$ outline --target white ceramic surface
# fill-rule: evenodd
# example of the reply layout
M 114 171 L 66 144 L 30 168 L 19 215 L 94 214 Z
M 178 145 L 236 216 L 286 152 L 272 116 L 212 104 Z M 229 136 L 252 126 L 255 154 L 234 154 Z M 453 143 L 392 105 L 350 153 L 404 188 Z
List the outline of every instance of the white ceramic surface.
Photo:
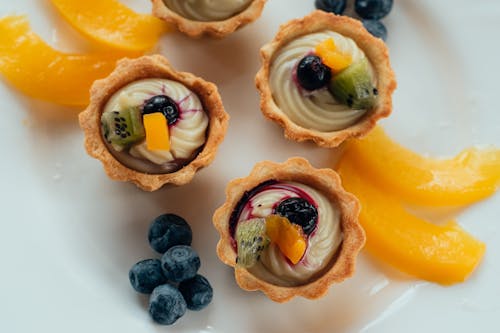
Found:
M 153 193 L 145 193 L 130 184 L 109 181 L 99 162 L 87 156 L 82 146 L 83 136 L 77 124 L 77 111 L 27 98 L 8 85 L 4 80 L 0 81 L 0 96 L 2 112 L 0 150 L 3 155 L 0 171 L 1 190 L 0 251 L 0 331 L 5 332 L 288 332 L 499 332 L 500 302 L 500 274 L 499 195 L 464 210 L 457 219 L 465 228 L 487 244 L 486 257 L 476 273 L 465 283 L 449 287 L 422 282 L 396 272 L 362 253 L 355 278 L 331 288 L 327 296 L 317 301 L 297 299 L 285 304 L 275 304 L 261 294 L 241 291 L 235 284 L 231 270 L 220 262 L 215 253 L 217 235 L 211 223 L 212 212 L 223 202 L 225 185 L 233 178 L 245 176 L 257 161 L 269 159 L 280 162 L 293 155 L 305 156 L 318 168 L 332 165 L 336 153 L 307 143 L 296 143 L 285 140 L 279 127 L 266 121 L 260 113 L 253 78 L 259 66 L 258 48 L 272 38 L 280 23 L 309 13 L 314 8 L 314 0 L 270 0 L 259 20 L 223 40 L 191 40 L 179 34 L 164 35 L 158 49 L 179 69 L 193 72 L 218 84 L 227 110 L 231 116 L 229 131 L 215 162 L 197 175 L 191 184 L 178 188 L 165 188 Z M 382 123 L 393 137 L 414 150 L 436 156 L 451 156 L 466 147 L 478 144 L 500 145 L 500 113 L 498 109 L 498 32 L 500 28 L 500 2 L 492 0 L 471 1 L 461 0 L 395 0 L 393 11 L 384 21 L 389 31 L 388 43 L 399 86 L 394 96 L 394 114 Z M 174 212 L 185 217 L 194 229 L 194 246 L 203 258 L 201 272 L 209 278 L 215 290 L 213 303 L 202 312 L 190 312 L 173 326 L 164 328 L 151 322 L 146 310 L 147 298 L 134 293 L 128 282 L 128 269 L 138 260 L 154 256 L 145 236 L 151 219 L 164 212 Z M 82 38 L 60 19 L 47 0 L 18 0 L 0 2 L 0 15 L 27 13 L 35 31 L 56 48 L 68 51 L 83 50 L 86 46 Z M 148 0 L 126 0 L 126 4 L 142 12 L 150 11 Z

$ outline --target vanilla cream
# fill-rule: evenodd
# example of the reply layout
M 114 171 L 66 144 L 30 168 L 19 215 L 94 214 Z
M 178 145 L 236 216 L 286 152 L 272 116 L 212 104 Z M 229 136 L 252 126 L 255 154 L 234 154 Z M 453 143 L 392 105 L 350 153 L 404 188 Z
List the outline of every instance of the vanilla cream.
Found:
M 300 262 L 294 265 L 286 259 L 276 244 L 271 243 L 262 253 L 259 262 L 248 270 L 256 276 L 273 284 L 284 286 L 294 286 L 303 284 L 312 279 L 316 274 L 320 272 L 329 264 L 340 246 L 343 237 L 340 225 L 340 214 L 338 209 L 320 192 L 306 185 L 293 182 L 280 182 L 278 186 L 271 185 L 264 188 L 249 199 L 249 203 L 244 206 L 238 219 L 239 222 L 256 217 L 265 217 L 273 213 L 275 206 L 285 199 L 300 196 L 300 192 L 306 193 L 312 200 L 317 208 L 318 216 L 316 228 L 309 236 L 306 252 Z
M 169 126 L 170 138 L 170 151 L 148 150 L 144 140 L 132 146 L 129 151 L 130 156 L 121 153 L 119 159 L 126 164 L 151 173 L 154 168 L 142 165 L 137 161 L 133 161 L 134 158 L 145 160 L 162 167 L 165 172 L 177 167 L 175 161 L 193 158 L 196 152 L 206 142 L 206 131 L 209 120 L 197 95 L 179 82 L 165 79 L 143 79 L 132 83 L 118 90 L 107 103 L 103 113 L 126 109 L 131 106 L 143 106 L 148 99 L 158 95 L 166 95 L 177 103 L 179 111 L 179 118 L 174 124 Z
M 277 105 L 293 122 L 302 127 L 325 132 L 340 130 L 350 126 L 363 116 L 367 110 L 354 110 L 335 100 L 326 88 L 310 92 L 301 89 L 295 81 L 293 77 L 296 66 L 301 59 L 308 54 L 312 53 L 318 44 L 329 38 L 333 39 L 338 50 L 345 54 L 349 54 L 354 62 L 365 58 L 365 54 L 353 40 L 338 33 L 329 30 L 310 34 L 295 39 L 280 49 L 273 60 L 270 70 L 270 85 L 274 100 Z M 373 69 L 370 64 L 370 69 L 373 75 Z
M 165 5 L 173 11 L 186 18 L 198 21 L 221 21 L 237 14 L 247 8 L 252 1 L 253 0 L 164 0 Z

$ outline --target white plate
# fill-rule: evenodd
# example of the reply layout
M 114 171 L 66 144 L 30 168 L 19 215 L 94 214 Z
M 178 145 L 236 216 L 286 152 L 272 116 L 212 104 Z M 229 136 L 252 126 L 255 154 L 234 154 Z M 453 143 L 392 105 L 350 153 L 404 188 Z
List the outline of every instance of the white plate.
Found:
M 253 79 L 259 65 L 258 48 L 272 38 L 280 23 L 310 13 L 314 0 L 273 0 L 268 3 L 260 20 L 223 40 L 191 40 L 181 35 L 169 34 L 162 39 L 160 50 L 178 69 L 190 71 L 218 84 L 227 110 L 231 116 L 230 128 L 215 162 L 197 175 L 191 184 L 178 188 L 165 188 L 153 193 L 144 193 L 131 184 L 109 181 L 99 162 L 87 156 L 82 146 L 83 137 L 76 120 L 77 111 L 24 97 L 4 81 L 0 83 L 2 113 L 0 150 L 3 156 L 0 168 L 2 213 L 0 225 L 0 332 L 10 332 L 269 332 L 442 332 L 499 331 L 500 303 L 499 265 L 500 237 L 498 233 L 499 195 L 466 209 L 458 218 L 459 223 L 489 246 L 479 270 L 465 283 L 449 287 L 422 282 L 395 272 L 364 254 L 360 258 L 356 276 L 343 284 L 332 287 L 326 297 L 315 302 L 297 298 L 286 304 L 275 304 L 259 293 L 242 292 L 235 284 L 231 270 L 218 260 L 215 253 L 217 237 L 211 221 L 212 212 L 223 202 L 225 185 L 233 178 L 245 176 L 257 161 L 269 159 L 280 162 L 293 155 L 305 156 L 317 167 L 330 167 L 334 152 L 306 143 L 301 144 L 284 140 L 281 129 L 262 118 Z M 498 109 L 498 32 L 500 28 L 500 2 L 460 0 L 434 1 L 396 0 L 392 13 L 384 20 L 389 31 L 388 43 L 399 86 L 394 96 L 394 114 L 382 122 L 393 137 L 414 150 L 436 156 L 449 156 L 474 144 L 500 144 L 500 113 Z M 136 294 L 128 284 L 128 269 L 138 260 L 154 256 L 147 243 L 146 232 L 151 219 L 164 212 L 175 212 L 185 217 L 194 229 L 194 246 L 200 253 L 202 260 L 201 272 L 209 278 L 215 290 L 213 303 L 202 312 L 190 312 L 173 326 L 166 328 L 153 324 L 146 311 L 147 298 Z M 81 50 L 81 37 L 59 18 L 48 1 L 19 0 L 0 3 L 0 15 L 27 13 L 35 31 L 51 44 L 66 51 Z M 149 1 L 123 1 L 144 13 L 150 9 Z

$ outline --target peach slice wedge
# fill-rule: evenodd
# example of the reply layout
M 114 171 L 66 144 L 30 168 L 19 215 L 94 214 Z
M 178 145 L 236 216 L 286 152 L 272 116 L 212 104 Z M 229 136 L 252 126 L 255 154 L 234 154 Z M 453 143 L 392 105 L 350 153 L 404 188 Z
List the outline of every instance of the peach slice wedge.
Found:
M 417 154 L 401 146 L 388 137 L 381 127 L 377 127 L 363 139 L 350 141 L 347 145 L 344 158 L 352 161 L 364 176 L 391 193 L 400 197 L 410 204 L 429 206 L 456 206 L 470 204 L 492 195 L 500 185 L 500 150 L 491 149 L 481 150 L 473 148 L 467 149 L 450 159 L 441 159 L 427 158 Z
M 417 217 L 406 211 L 398 197 L 394 195 L 385 193 L 378 185 L 372 183 L 364 177 L 363 172 L 351 159 L 341 159 L 339 166 L 339 173 L 342 179 L 343 186 L 350 192 L 357 196 L 361 203 L 360 221 L 366 233 L 367 238 L 366 249 L 375 256 L 402 271 L 419 278 L 447 285 L 465 281 L 479 264 L 485 252 L 485 245 L 474 238 L 462 229 L 453 221 L 445 225 L 437 225 Z
M 107 46 L 123 50 L 144 52 L 150 49 L 155 45 L 162 33 L 168 31 L 168 25 L 162 21 L 151 15 L 139 14 L 135 12 L 118 1 L 114 0 L 51 0 L 52 3 L 66 20 L 78 31 L 90 39 Z
M 87 104 L 89 100 L 89 88 L 95 80 L 106 76 L 114 69 L 116 61 L 126 55 L 135 57 L 139 54 L 110 52 L 81 55 L 63 53 L 55 50 L 44 42 L 38 35 L 31 31 L 28 20 L 23 16 L 8 16 L 0 19 L 0 73 L 15 87 L 28 96 L 56 103 L 71 106 L 82 106 Z

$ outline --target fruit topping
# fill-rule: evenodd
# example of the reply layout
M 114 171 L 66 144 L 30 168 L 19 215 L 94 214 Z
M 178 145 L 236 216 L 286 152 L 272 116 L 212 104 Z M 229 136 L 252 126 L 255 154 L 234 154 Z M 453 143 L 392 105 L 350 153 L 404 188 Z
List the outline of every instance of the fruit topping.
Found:
M 287 218 L 277 215 L 270 215 L 266 217 L 266 232 L 272 242 L 278 245 L 280 250 L 293 264 L 297 264 L 304 254 L 307 246 L 306 239 L 301 227 L 299 225 L 291 223 Z
M 192 247 L 185 245 L 176 245 L 167 250 L 161 258 L 161 262 L 164 273 L 168 280 L 175 282 L 179 282 L 194 277 L 201 265 L 199 257 Z
M 163 273 L 160 260 L 156 259 L 147 259 L 141 261 L 137 263 L 130 269 L 129 274 L 129 279 L 132 286 L 137 292 L 148 294 L 152 292 L 154 288 L 158 286 L 167 282 L 167 280 Z
M 387 37 L 387 30 L 385 26 L 381 21 L 375 20 L 364 20 L 362 21 L 364 28 L 374 36 L 380 38 L 385 41 Z
M 26 95 L 48 101 L 65 105 L 80 106 L 87 105 L 89 101 L 89 91 L 92 84 L 96 79 L 106 77 L 115 68 L 117 60 L 123 57 L 137 57 L 137 53 L 114 52 L 110 51 L 88 54 L 70 54 L 59 52 L 48 45 L 37 35 L 31 31 L 28 20 L 23 16 L 7 16 L 0 19 L 0 73 L 14 86 Z
M 169 151 L 170 149 L 169 131 L 166 118 L 161 112 L 154 113 L 144 114 L 143 119 L 144 126 L 147 146 L 148 150 L 160 150 Z
M 157 252 L 161 254 L 165 253 L 170 248 L 176 245 L 191 245 L 192 239 L 192 230 L 188 223 L 180 216 L 173 214 L 162 214 L 153 220 L 149 228 L 148 239 L 151 247 Z
M 172 125 L 178 120 L 179 116 L 179 110 L 177 104 L 174 100 L 167 96 L 163 95 L 158 95 L 153 97 L 146 101 L 142 111 L 143 114 L 147 114 L 160 112 L 165 116 L 168 122 L 168 125 Z
M 73 0 L 51 0 L 52 3 L 66 20 L 77 30 L 87 37 L 97 42 L 108 46 L 125 50 L 136 51 L 146 51 L 152 48 L 158 40 L 161 34 L 167 31 L 167 26 L 165 23 L 151 15 L 145 15 L 136 13 L 118 1 L 116 0 L 87 0 L 83 1 Z
M 378 20 L 388 15 L 392 8 L 393 0 L 355 0 L 355 11 L 361 18 L 366 19 L 371 19 Z
M 145 138 L 145 133 L 143 125 L 141 121 L 141 115 L 139 109 L 136 107 L 131 107 L 118 111 L 106 112 L 102 114 L 101 119 L 102 130 L 105 140 L 113 146 L 117 151 L 121 151 L 126 147 L 136 142 L 140 141 Z
M 308 55 L 301 59 L 297 67 L 297 79 L 301 87 L 306 90 L 311 91 L 325 87 L 331 79 L 331 69 L 324 65 L 319 57 L 314 55 Z
M 265 248 L 269 245 L 269 239 L 266 233 L 266 226 L 265 219 L 261 218 L 255 218 L 238 223 L 236 231 L 235 239 L 237 243 L 237 256 L 236 261 L 237 265 L 244 267 L 251 267 L 260 259 L 260 255 Z
M 407 273 L 423 279 L 443 284 L 451 284 L 464 281 L 471 274 L 481 261 L 485 251 L 485 245 L 467 233 L 454 222 L 450 222 L 444 225 L 436 225 L 420 218 L 407 211 L 403 204 L 404 196 L 388 193 L 385 188 L 372 183 L 373 177 L 366 175 L 361 168 L 350 159 L 342 158 L 340 162 L 339 170 L 344 188 L 358 197 L 362 207 L 359 219 L 366 233 L 367 238 L 366 247 L 372 254 L 399 269 Z
M 315 2 L 315 6 L 316 8 L 327 12 L 331 12 L 337 14 L 337 15 L 341 15 L 344 11 L 346 7 L 347 0 L 316 0 Z
M 352 63 L 352 59 L 350 55 L 344 54 L 337 49 L 333 38 L 328 38 L 322 42 L 317 45 L 315 49 L 315 53 L 319 56 L 324 64 L 329 67 L 332 71 L 336 73 L 341 71 L 346 68 Z
M 318 212 L 315 206 L 305 199 L 298 197 L 295 197 L 286 199 L 279 203 L 275 210 L 275 213 L 281 216 L 285 217 L 292 223 L 299 225 L 303 229 L 304 234 L 308 235 L 312 233 L 316 226 L 318 217 Z
M 333 77 L 329 84 L 328 88 L 333 97 L 341 103 L 346 105 L 353 109 L 369 109 L 375 106 L 377 98 L 377 89 L 373 86 L 372 77 L 367 59 L 363 57 L 363 59 L 351 65 Z
M 182 295 L 176 287 L 169 284 L 165 284 L 155 288 L 150 296 L 149 305 L 149 312 L 153 320 L 159 324 L 170 325 L 174 323 L 186 313 L 187 305 Z
M 201 275 L 197 274 L 196 276 L 190 279 L 180 282 L 178 288 L 187 304 L 187 308 L 191 310 L 198 311 L 202 309 L 208 305 L 211 301 L 213 297 L 213 290 L 210 284 L 206 278 Z

